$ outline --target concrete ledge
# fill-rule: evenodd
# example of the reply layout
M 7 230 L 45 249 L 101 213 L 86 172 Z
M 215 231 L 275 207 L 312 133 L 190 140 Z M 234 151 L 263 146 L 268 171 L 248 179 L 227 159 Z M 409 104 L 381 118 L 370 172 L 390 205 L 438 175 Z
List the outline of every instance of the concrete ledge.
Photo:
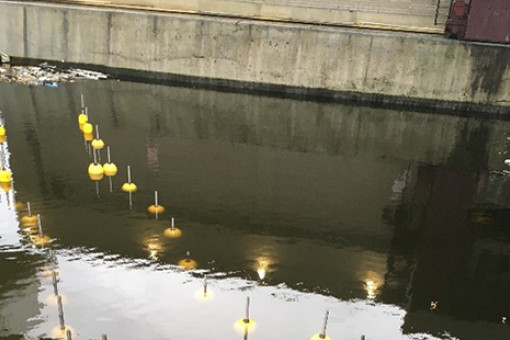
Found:
M 0 30 L 6 33 L 0 37 L 0 50 L 17 57 L 48 60 L 58 60 L 70 63 L 100 65 L 114 69 L 116 73 L 145 77 L 197 86 L 211 86 L 239 91 L 259 91 L 311 98 L 347 99 L 375 103 L 388 103 L 409 107 L 427 107 L 439 110 L 460 110 L 464 112 L 484 112 L 499 115 L 507 114 L 510 109 L 510 46 L 466 43 L 428 35 L 373 31 L 310 25 L 212 18 L 196 15 L 173 14 L 38 3 L 0 1 Z

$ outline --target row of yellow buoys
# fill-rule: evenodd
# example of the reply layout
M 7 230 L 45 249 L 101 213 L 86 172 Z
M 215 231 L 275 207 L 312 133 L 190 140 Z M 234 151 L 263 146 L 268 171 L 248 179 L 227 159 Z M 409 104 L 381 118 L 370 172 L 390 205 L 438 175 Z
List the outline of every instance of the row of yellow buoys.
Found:
M 4 152 L 4 143 L 7 139 L 7 134 L 6 129 L 1 120 L 0 122 L 0 143 L 1 147 L 0 162 L 0 188 L 5 191 L 9 191 L 12 187 L 12 178 L 11 171 L 6 168 L 6 162 Z
M 95 139 L 93 135 L 93 126 L 89 121 L 88 109 L 84 105 L 83 94 L 81 100 L 81 112 L 78 116 L 79 129 L 83 132 L 85 141 L 92 147 L 92 151 L 93 161 L 89 164 L 88 173 L 91 180 L 96 182 L 96 190 L 98 195 L 98 188 L 97 183 L 105 176 L 109 177 L 110 181 L 110 191 L 112 191 L 111 178 L 116 175 L 118 170 L 116 165 L 111 160 L 110 147 L 107 145 L 107 162 L 102 165 L 100 163 L 100 150 L 105 147 L 105 142 L 100 138 L 98 125 L 95 126 Z M 131 166 L 127 164 L 127 182 L 123 183 L 121 190 L 129 195 L 129 207 L 132 208 L 132 194 L 138 190 L 137 185 L 132 180 Z M 154 204 L 150 205 L 147 209 L 149 213 L 155 215 L 156 219 L 165 211 L 165 207 L 159 203 L 158 192 L 154 191 Z M 164 230 L 164 236 L 172 239 L 182 237 L 182 231 L 176 227 L 174 218 L 172 217 L 170 226 Z M 188 250 L 184 259 L 177 264 L 187 270 L 195 269 L 198 263 L 190 258 L 190 253 Z

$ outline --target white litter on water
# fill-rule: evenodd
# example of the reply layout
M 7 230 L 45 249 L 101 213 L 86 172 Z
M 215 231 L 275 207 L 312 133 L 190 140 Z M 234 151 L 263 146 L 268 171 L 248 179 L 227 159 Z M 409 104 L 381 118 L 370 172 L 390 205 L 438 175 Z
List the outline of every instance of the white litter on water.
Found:
M 70 68 L 68 69 L 63 69 L 53 66 L 45 64 L 42 64 L 38 66 L 20 66 L 0 65 L 0 82 L 19 83 L 28 85 L 39 86 L 58 87 L 59 84 L 64 83 L 68 83 L 83 79 L 94 80 L 107 79 L 106 75 L 102 73 L 88 70 Z

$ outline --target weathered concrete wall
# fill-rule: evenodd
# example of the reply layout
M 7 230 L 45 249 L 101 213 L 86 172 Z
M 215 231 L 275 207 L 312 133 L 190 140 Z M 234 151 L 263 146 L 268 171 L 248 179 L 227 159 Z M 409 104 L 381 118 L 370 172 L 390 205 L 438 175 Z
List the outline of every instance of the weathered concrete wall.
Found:
M 442 105 L 436 101 L 447 101 L 454 106 L 467 102 L 472 104 L 487 105 L 502 111 L 510 105 L 510 46 L 493 46 L 459 42 L 423 35 L 354 30 L 303 25 L 231 20 L 189 15 L 182 15 L 29 3 L 0 2 L 0 50 L 15 56 L 100 65 L 111 67 L 170 74 L 196 81 L 200 79 L 233 87 L 256 88 L 260 86 L 283 91 L 305 93 L 324 90 L 330 94 L 366 95 L 369 100 L 376 100 L 383 93 L 391 101 L 425 101 L 426 105 Z

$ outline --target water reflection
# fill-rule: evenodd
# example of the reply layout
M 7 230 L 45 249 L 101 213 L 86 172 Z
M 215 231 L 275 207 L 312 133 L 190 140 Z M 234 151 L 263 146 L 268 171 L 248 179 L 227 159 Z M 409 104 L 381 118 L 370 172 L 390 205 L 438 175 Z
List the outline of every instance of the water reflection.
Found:
M 317 325 L 306 316 L 321 314 L 325 306 L 332 310 L 331 338 L 385 335 L 385 339 L 405 339 L 420 333 L 448 338 L 445 332 L 462 339 L 505 339 L 505 315 L 509 315 L 508 274 L 510 260 L 508 227 L 510 200 L 509 180 L 501 150 L 506 148 L 509 123 L 280 99 L 119 82 L 92 82 L 82 86 L 72 84 L 56 89 L 31 89 L 20 86 L 0 85 L 0 101 L 9 123 L 9 147 L 15 151 L 12 160 L 17 192 L 1 197 L 1 220 L 12 218 L 10 240 L 28 240 L 17 233 L 17 221 L 4 207 L 12 207 L 15 201 L 31 201 L 44 218 L 44 232 L 54 237 L 59 267 L 65 267 L 62 291 L 70 295 L 65 317 L 76 327 L 78 339 L 105 332 L 118 338 L 149 337 L 141 329 L 150 329 L 151 338 L 186 337 L 201 339 L 214 337 L 239 338 L 230 332 L 235 310 L 247 291 L 256 298 L 258 331 L 249 338 L 272 338 L 276 334 L 295 339 L 317 333 Z M 100 125 L 102 135 L 114 149 L 121 176 L 127 176 L 125 165 L 131 164 L 136 171 L 137 195 L 131 211 L 118 187 L 112 193 L 104 180 L 91 187 L 86 170 L 92 157 L 82 149 L 81 133 L 75 126 L 81 92 L 89 99 L 94 122 Z M 155 187 L 164 195 L 165 208 L 179 220 L 179 226 L 147 218 L 147 206 L 153 203 Z M 35 326 L 29 320 L 55 315 L 55 307 L 43 306 L 24 317 L 23 329 L 36 336 L 50 331 L 47 321 Z M 213 291 L 204 294 L 202 273 L 214 278 L 214 300 L 209 304 L 189 304 L 198 291 L 210 298 Z M 33 270 L 46 264 L 37 262 L 20 273 L 33 287 L 31 306 L 40 289 L 45 293 L 47 282 L 32 281 Z M 23 291 L 23 285 L 10 273 L 7 295 Z M 0 302 L 10 311 L 17 302 L 2 296 Z M 4 329 L 14 334 L 17 323 L 9 318 Z M 180 272 L 175 264 L 191 269 L 199 267 L 199 271 Z M 127 320 L 129 327 L 118 329 L 118 320 Z M 204 320 L 196 330 L 190 320 Z M 165 327 L 170 321 L 183 327 Z

